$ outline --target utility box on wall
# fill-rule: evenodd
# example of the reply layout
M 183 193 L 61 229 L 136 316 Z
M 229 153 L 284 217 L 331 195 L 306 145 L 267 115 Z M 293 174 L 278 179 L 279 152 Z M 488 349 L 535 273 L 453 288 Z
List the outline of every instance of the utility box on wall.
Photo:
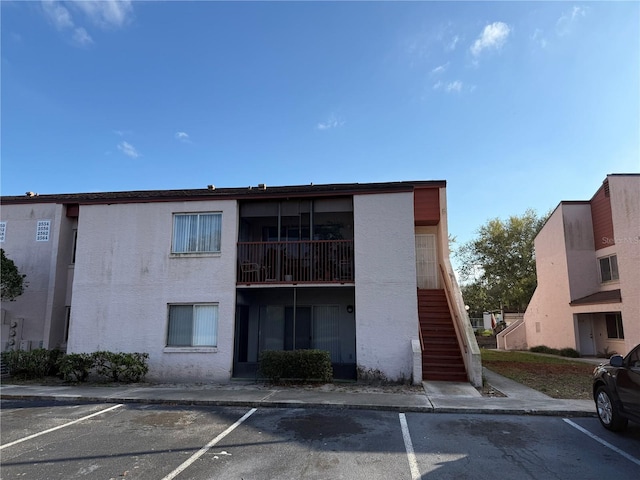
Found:
M 22 318 L 12 319 L 8 318 L 5 311 L 3 311 L 3 318 L 1 326 L 2 327 L 0 332 L 2 341 L 2 348 L 4 351 L 22 349 L 20 344 L 22 341 L 22 334 L 23 320 Z

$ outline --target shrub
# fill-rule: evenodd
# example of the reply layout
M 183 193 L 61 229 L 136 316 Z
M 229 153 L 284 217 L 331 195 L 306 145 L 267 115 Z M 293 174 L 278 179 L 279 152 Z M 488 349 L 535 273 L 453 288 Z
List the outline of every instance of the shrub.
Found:
M 552 348 L 542 345 L 540 346 L 536 346 L 532 347 L 529 349 L 531 352 L 538 353 L 550 354 L 555 355 L 559 355 L 560 351 L 557 349 Z
M 127 382 L 135 382 L 139 381 L 145 376 L 148 371 L 147 359 L 149 355 L 146 353 L 118 353 L 106 351 L 98 351 L 93 354 L 93 359 L 95 368 L 97 374 L 111 381 L 116 382 L 122 381 Z
M 58 348 L 49 351 L 49 370 L 47 373 L 48 376 L 62 376 L 62 375 L 59 369 L 59 363 L 61 359 L 65 356 L 64 352 Z
M 107 351 L 98 351 L 93 353 L 94 366 L 98 375 L 108 380 L 115 382 L 119 381 L 122 370 L 119 354 Z
M 260 356 L 259 363 L 259 374 L 275 383 L 279 382 L 283 379 L 291 380 L 308 381 L 310 380 L 327 382 L 332 380 L 333 376 L 333 371 L 329 352 L 320 350 L 295 350 L 291 351 L 263 351 Z
M 10 351 L 2 352 L 2 362 L 6 367 L 10 375 L 17 378 L 34 379 L 57 375 L 68 381 L 85 382 L 89 376 L 93 372 L 109 381 L 130 383 L 141 381 L 148 372 L 148 353 L 118 353 L 103 351 L 92 353 L 83 353 L 65 354 L 58 349 L 52 350 L 39 349 L 30 351 Z
M 10 374 L 18 378 L 31 379 L 44 377 L 52 371 L 56 372 L 55 364 L 55 360 L 57 353 L 51 353 L 57 351 L 42 349 L 37 349 L 29 351 L 23 351 L 19 350 L 2 352 L 2 362 L 7 368 Z
M 62 375 L 64 380 L 82 382 L 86 381 L 90 372 L 94 365 L 94 358 L 92 354 L 83 353 L 67 354 L 58 360 L 58 366 L 59 370 Z
M 9 350 L 1 353 L 2 364 L 5 366 L 10 375 L 17 376 L 21 376 L 21 359 L 24 352 L 18 351 L 13 351 Z
M 473 331 L 476 336 L 489 337 L 494 335 L 494 331 L 490 329 L 478 328 Z
M 125 367 L 122 373 L 122 381 L 130 383 L 133 382 L 138 382 L 142 380 L 148 372 L 149 368 L 147 362 L 149 355 L 148 353 L 139 353 L 124 353 L 120 354 L 122 358 L 121 361 L 121 365 Z
M 541 346 L 536 346 L 529 349 L 531 352 L 549 354 L 573 358 L 579 358 L 580 356 L 579 352 L 572 348 L 567 348 L 559 349 L 551 348 L 543 345 Z
M 576 350 L 572 348 L 564 348 L 559 351 L 560 356 L 574 358 L 579 358 L 580 356 L 579 352 Z
M 596 356 L 599 358 L 603 358 L 608 359 L 612 356 L 617 354 L 618 353 L 614 350 L 610 351 L 608 346 L 605 346 L 603 351 L 599 351 Z

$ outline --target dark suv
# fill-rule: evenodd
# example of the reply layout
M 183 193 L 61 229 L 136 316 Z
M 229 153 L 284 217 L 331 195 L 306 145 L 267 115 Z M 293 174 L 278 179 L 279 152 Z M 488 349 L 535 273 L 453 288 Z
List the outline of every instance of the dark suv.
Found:
M 594 369 L 593 376 L 593 397 L 595 401 L 598 416 L 603 426 L 608 429 L 614 431 L 624 430 L 629 420 L 640 423 L 640 345 L 638 345 L 625 356 L 615 355 L 611 357 L 608 364 L 601 364 Z

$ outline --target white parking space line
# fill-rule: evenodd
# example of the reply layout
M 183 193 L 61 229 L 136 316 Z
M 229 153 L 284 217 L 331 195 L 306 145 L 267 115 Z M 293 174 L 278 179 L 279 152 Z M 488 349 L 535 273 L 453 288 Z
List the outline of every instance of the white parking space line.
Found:
M 405 413 L 399 413 L 399 418 L 404 442 L 410 467 L 411 475 L 412 480 L 420 480 L 421 476 L 419 471 L 416 457 L 414 451 L 407 423 Z
M 601 444 L 617 453 L 626 458 L 632 462 L 640 466 L 640 459 L 636 458 L 629 454 L 618 448 L 582 427 L 578 425 L 572 421 L 568 419 L 564 418 L 563 420 L 568 424 L 590 437 Z
M 102 414 L 116 409 L 123 406 L 123 404 L 118 404 L 111 407 L 78 419 L 43 431 L 17 440 L 0 446 L 0 450 L 37 437 L 72 425 Z
M 174 478 L 196 461 L 200 457 L 236 428 L 257 411 L 257 408 L 253 408 L 237 421 L 203 447 L 177 468 L 161 480 L 170 480 Z

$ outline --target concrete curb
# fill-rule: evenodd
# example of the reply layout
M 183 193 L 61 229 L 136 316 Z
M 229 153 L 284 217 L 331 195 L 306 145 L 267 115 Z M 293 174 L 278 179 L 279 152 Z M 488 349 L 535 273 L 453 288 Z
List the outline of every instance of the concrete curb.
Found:
M 421 393 L 327 391 L 283 388 L 256 389 L 250 388 L 203 388 L 186 385 L 90 387 L 84 386 L 63 386 L 4 384 L 0 386 L 0 399 L 67 402 L 147 404 L 163 405 L 220 406 L 247 408 L 276 408 L 353 409 L 402 412 L 465 414 L 523 415 L 540 416 L 596 417 L 596 412 L 593 400 L 578 400 L 556 399 L 506 378 L 484 368 L 484 376 L 490 385 L 505 395 L 504 397 L 484 397 L 474 387 L 467 383 L 424 381 Z
M 430 405 L 403 405 L 360 403 L 318 402 L 306 402 L 297 400 L 265 401 L 230 400 L 218 400 L 143 398 L 123 397 L 101 397 L 77 395 L 72 394 L 68 395 L 0 394 L 0 400 L 14 400 L 70 402 L 139 404 L 170 405 L 205 406 L 220 406 L 250 408 L 293 408 L 336 409 L 343 410 L 354 409 L 378 411 L 425 413 L 489 414 L 502 415 L 557 416 L 580 417 L 596 417 L 595 411 L 586 411 L 582 409 L 561 408 L 533 408 L 524 406 L 508 405 L 501 406 L 435 405 L 428 399 Z

